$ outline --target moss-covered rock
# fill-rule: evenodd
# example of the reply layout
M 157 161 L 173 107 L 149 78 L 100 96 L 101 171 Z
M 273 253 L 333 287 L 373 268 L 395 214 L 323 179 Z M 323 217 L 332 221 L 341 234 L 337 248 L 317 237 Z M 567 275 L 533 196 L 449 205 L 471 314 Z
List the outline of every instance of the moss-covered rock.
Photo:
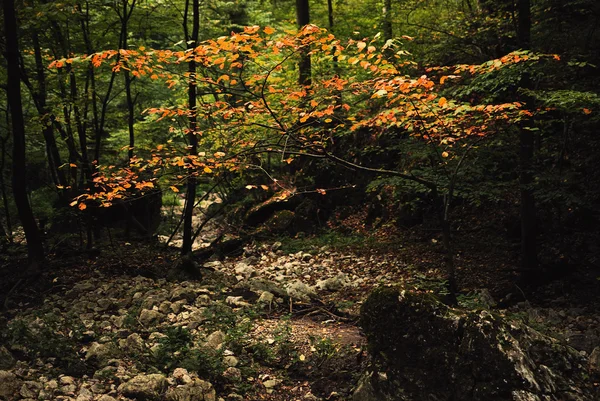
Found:
M 429 294 L 406 291 L 398 288 L 383 288 L 372 293 L 361 309 L 361 324 L 367 336 L 371 354 L 373 358 L 372 371 L 363 379 L 354 399 L 367 401 L 371 392 L 380 400 L 451 400 L 456 401 L 479 400 L 590 400 L 595 399 L 585 374 L 584 359 L 574 350 L 523 325 L 507 321 L 486 311 L 462 311 L 448 307 Z

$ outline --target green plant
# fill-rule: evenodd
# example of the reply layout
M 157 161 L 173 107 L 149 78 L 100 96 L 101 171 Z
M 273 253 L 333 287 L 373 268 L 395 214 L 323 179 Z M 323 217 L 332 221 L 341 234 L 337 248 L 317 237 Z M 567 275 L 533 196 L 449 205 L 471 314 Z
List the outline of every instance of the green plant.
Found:
M 55 366 L 62 369 L 65 373 L 78 376 L 89 372 L 89 368 L 81 358 L 79 351 L 79 343 L 85 330 L 79 319 L 66 319 L 51 313 L 44 313 L 40 311 L 34 315 L 13 320 L 4 331 L 0 332 L 0 338 L 5 339 L 10 348 L 18 349 L 30 359 L 43 358 L 53 358 Z
M 311 349 L 315 358 L 317 362 L 317 366 L 321 365 L 327 360 L 333 357 L 339 351 L 339 347 L 328 337 L 317 337 L 310 335 L 309 340 L 311 345 Z

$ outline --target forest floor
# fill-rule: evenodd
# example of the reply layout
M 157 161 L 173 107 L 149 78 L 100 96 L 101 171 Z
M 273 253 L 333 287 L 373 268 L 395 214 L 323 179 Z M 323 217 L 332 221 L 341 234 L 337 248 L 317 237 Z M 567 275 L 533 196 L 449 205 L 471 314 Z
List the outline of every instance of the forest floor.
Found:
M 50 256 L 41 276 L 34 281 L 19 276 L 21 262 L 15 255 L 1 255 L 3 312 L 0 316 L 0 399 L 78 400 L 153 399 L 162 394 L 168 399 L 179 399 L 178 388 L 209 400 L 348 400 L 368 362 L 366 341 L 359 327 L 360 306 L 373 288 L 383 285 L 398 285 L 441 293 L 445 285 L 440 267 L 442 254 L 434 240 L 408 234 L 404 238 L 350 237 L 340 246 L 339 235 L 248 244 L 241 256 L 206 262 L 203 266 L 193 266 L 196 275 L 183 275 L 177 251 L 151 243 L 120 240 L 91 252 L 58 251 Z M 510 260 L 496 258 L 503 247 L 485 247 L 475 235 L 457 242 L 457 264 L 462 292 L 459 301 L 463 308 L 491 308 L 504 315 L 522 320 L 538 330 L 566 342 L 586 356 L 600 344 L 599 282 L 592 272 L 582 272 L 541 284 L 535 291 L 524 291 L 516 285 Z

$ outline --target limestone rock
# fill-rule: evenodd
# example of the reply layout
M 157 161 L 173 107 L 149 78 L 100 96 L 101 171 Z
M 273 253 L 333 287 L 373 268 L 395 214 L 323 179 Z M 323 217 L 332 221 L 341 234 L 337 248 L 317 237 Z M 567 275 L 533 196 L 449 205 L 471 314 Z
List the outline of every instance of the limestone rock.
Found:
M 155 310 L 143 309 L 140 313 L 139 320 L 141 324 L 147 327 L 149 327 L 158 323 L 164 318 L 163 314 Z
M 226 338 L 226 336 L 223 332 L 219 330 L 212 333 L 208 336 L 205 345 L 208 348 L 216 350 L 221 348 Z
M 448 307 L 429 294 L 416 293 L 392 288 L 383 288 L 372 293 L 361 308 L 361 325 L 368 339 L 370 354 L 374 356 L 372 367 L 376 371 L 368 378 L 363 378 L 353 401 L 370 401 L 374 392 L 375 399 L 396 401 L 428 399 L 435 400 L 472 401 L 476 400 L 549 401 L 575 400 L 590 401 L 598 398 L 586 377 L 584 358 L 576 351 L 520 323 L 505 320 L 486 311 L 464 311 Z
M 316 297 L 314 290 L 306 284 L 301 281 L 296 280 L 286 286 L 287 294 L 291 298 L 307 302 L 312 298 Z
M 241 371 L 238 368 L 234 367 L 228 367 L 223 373 L 223 377 L 225 378 L 231 382 L 237 382 L 241 381 L 242 377 Z
M 0 369 L 10 369 L 16 362 L 9 350 L 4 346 L 0 346 Z
M 589 356 L 588 365 L 589 372 L 591 376 L 597 379 L 600 379 L 600 347 L 596 347 Z
M 212 385 L 208 382 L 198 379 L 193 379 L 191 382 L 169 389 L 166 394 L 165 399 L 168 401 L 216 401 L 216 393 Z
M 18 379 L 13 373 L 8 371 L 0 370 L 0 399 L 7 400 L 11 400 L 16 399 L 22 384 L 21 380 Z
M 142 401 L 149 400 L 147 401 L 159 400 L 166 390 L 168 386 L 168 383 L 166 377 L 160 374 L 151 374 L 147 375 L 137 375 L 127 382 L 122 384 L 118 387 L 118 391 L 127 397 Z
M 90 346 L 86 353 L 85 358 L 86 361 L 92 361 L 96 363 L 100 366 L 105 366 L 108 362 L 108 361 L 114 357 L 116 353 L 114 348 L 111 344 L 107 343 L 103 344 L 97 342 L 93 342 Z

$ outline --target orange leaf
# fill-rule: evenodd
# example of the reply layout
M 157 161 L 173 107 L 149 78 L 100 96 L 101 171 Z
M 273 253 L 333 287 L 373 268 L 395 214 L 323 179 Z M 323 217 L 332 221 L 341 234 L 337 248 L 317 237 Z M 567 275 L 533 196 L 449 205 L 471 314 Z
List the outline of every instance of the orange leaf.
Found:
M 584 108 L 583 109 L 584 114 L 588 115 L 592 113 L 592 111 L 590 109 Z
M 85 203 L 80 203 L 78 206 L 79 209 L 81 210 L 85 210 L 87 207 Z
M 440 99 L 438 103 L 439 106 L 442 107 L 447 104 L 447 99 L 444 97 L 440 98 Z
M 276 31 L 272 28 L 267 26 L 263 30 L 265 34 L 270 35 L 274 33 Z

